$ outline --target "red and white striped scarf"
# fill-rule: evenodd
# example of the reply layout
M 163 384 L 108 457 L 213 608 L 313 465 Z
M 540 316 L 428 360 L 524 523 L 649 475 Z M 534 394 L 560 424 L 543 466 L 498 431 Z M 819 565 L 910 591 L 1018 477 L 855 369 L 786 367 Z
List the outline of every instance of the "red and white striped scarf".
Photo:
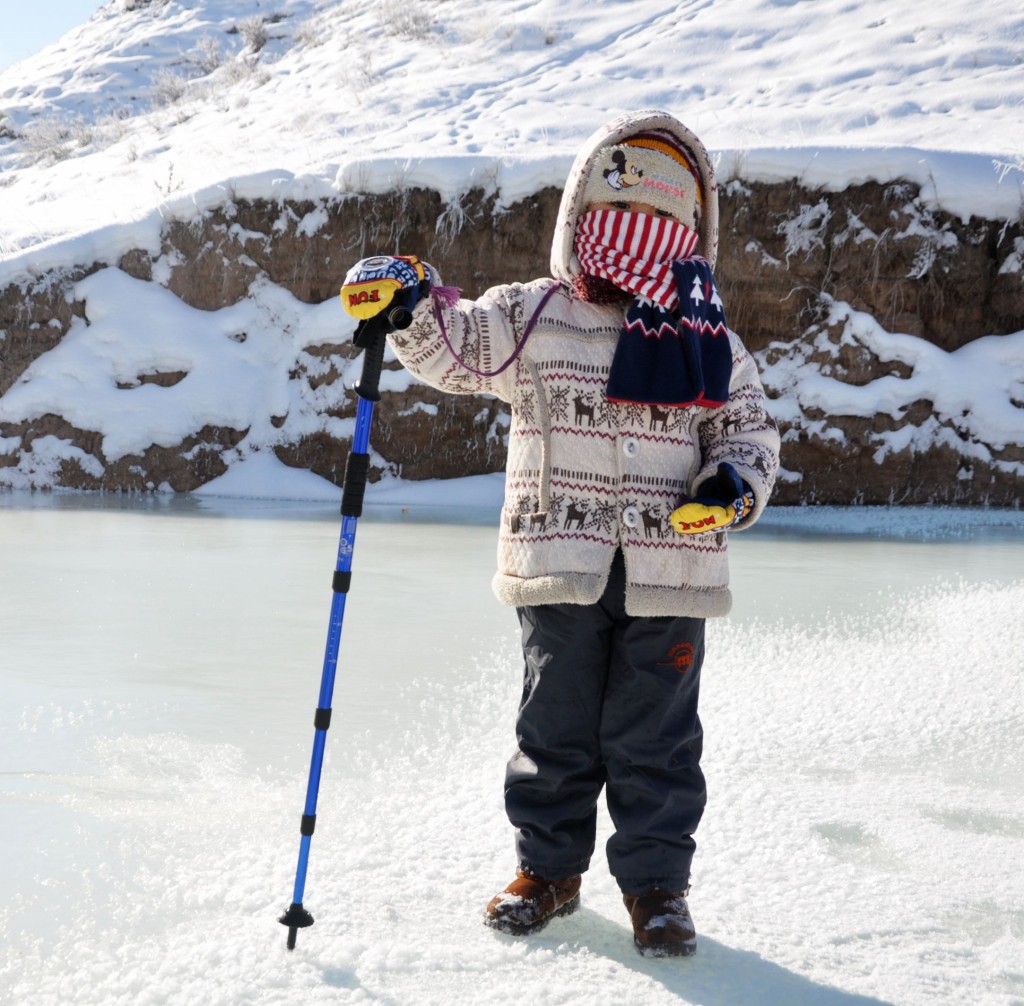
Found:
M 580 216 L 574 247 L 585 277 L 595 277 L 633 295 L 614 351 L 605 392 L 609 401 L 684 408 L 693 405 L 714 409 L 728 402 L 732 367 L 731 350 L 723 308 L 709 263 L 693 254 L 699 238 L 695 231 L 676 221 L 641 213 L 612 210 L 591 210 Z
M 617 287 L 654 302 L 671 311 L 678 307 L 679 297 L 671 266 L 673 262 L 690 257 L 696 248 L 698 237 L 696 231 L 673 219 L 626 211 L 599 209 L 585 212 L 580 218 L 575 239 L 575 251 L 584 273 L 605 278 Z

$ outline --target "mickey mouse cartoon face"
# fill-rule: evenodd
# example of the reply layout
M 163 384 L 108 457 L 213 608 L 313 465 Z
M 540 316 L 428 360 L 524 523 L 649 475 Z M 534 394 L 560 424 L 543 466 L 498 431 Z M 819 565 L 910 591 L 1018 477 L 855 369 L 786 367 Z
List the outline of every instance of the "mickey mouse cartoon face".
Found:
M 643 171 L 638 165 L 628 160 L 624 151 L 615 149 L 612 153 L 612 167 L 603 172 L 604 177 L 611 188 L 620 191 L 639 184 L 643 176 Z

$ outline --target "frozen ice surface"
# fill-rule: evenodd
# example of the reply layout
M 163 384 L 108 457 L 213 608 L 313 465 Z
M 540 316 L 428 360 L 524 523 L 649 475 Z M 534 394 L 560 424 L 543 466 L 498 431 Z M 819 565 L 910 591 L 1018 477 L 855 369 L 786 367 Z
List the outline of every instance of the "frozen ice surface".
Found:
M 604 863 L 605 813 L 580 912 L 527 939 L 503 938 L 479 924 L 483 904 L 512 877 L 514 858 L 500 793 L 520 684 L 514 618 L 488 592 L 494 556 L 493 512 L 374 506 L 360 522 L 305 902 L 317 921 L 289 955 L 277 918 L 291 898 L 338 528 L 332 507 L 322 503 L 0 494 L 0 600 L 4 629 L 0 663 L 0 820 L 5 838 L 0 909 L 0 1001 L 37 1004 L 458 1003 L 538 1002 L 751 1004 L 970 1003 L 1005 1006 L 1024 999 L 1024 794 L 1020 515 L 990 511 L 984 532 L 957 532 L 952 514 L 917 512 L 917 532 L 891 533 L 881 512 L 847 511 L 770 511 L 764 527 L 734 540 L 735 612 L 710 627 L 703 702 L 710 804 L 700 831 L 691 903 L 700 936 L 699 956 L 689 961 L 648 961 L 634 954 L 623 907 Z

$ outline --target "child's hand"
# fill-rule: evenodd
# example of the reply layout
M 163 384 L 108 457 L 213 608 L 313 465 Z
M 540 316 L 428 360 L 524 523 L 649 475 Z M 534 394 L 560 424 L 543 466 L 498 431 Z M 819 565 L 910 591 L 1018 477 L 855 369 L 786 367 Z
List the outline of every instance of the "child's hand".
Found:
M 407 328 L 411 322 L 413 307 L 430 292 L 430 282 L 425 265 L 415 256 L 374 256 L 359 261 L 347 272 L 340 294 L 344 311 L 359 320 L 354 339 L 356 346 L 364 346 L 375 339 L 397 329 Z
M 726 462 L 721 462 L 713 478 L 705 481 L 698 489 L 696 497 L 688 499 L 669 516 L 670 523 L 678 533 L 690 535 L 718 532 L 742 520 L 753 508 L 753 492 L 740 477 L 733 466 Z

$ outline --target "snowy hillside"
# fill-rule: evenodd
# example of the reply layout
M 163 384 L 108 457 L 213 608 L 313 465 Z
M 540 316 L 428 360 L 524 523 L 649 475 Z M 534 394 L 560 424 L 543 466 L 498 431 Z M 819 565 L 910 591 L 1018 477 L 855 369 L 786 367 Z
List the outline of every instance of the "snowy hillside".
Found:
M 844 0 L 731 0 L 727 3 L 612 0 L 599 4 L 545 0 L 389 0 L 367 5 L 306 0 L 112 0 L 89 21 L 46 50 L 0 73 L 0 254 L 9 257 L 26 248 L 170 209 L 223 199 L 226 191 L 249 196 L 385 189 L 398 183 L 429 182 L 448 194 L 489 180 L 510 202 L 543 183 L 561 185 L 569 159 L 582 139 L 614 113 L 646 106 L 676 111 L 721 158 L 724 176 L 741 166 L 745 178 L 794 176 L 843 189 L 851 180 L 907 173 L 933 186 L 936 199 L 956 212 L 1014 216 L 1020 209 L 1024 136 L 1024 15 L 1014 0 L 992 0 L 982 18 L 966 0 L 850 3 Z
M 1024 200 L 1024 15 L 1012 0 L 989 2 L 982 18 L 967 1 L 789 0 L 557 2 L 553 0 L 389 0 L 367 5 L 319 0 L 114 0 L 57 43 L 0 74 L 0 292 L 8 313 L 0 315 L 0 484 L 22 488 L 69 484 L 168 489 L 168 475 L 138 457 L 148 444 L 187 457 L 213 428 L 241 432 L 210 448 L 231 471 L 215 489 L 304 495 L 335 491 L 270 454 L 317 435 L 344 441 L 349 360 L 317 357 L 317 347 L 347 339 L 349 324 L 334 304 L 309 305 L 252 265 L 250 256 L 283 233 L 315 240 L 324 229 L 331 201 L 352 194 L 434 189 L 446 204 L 436 226 L 459 230 L 462 197 L 472 188 L 497 194 L 497 212 L 548 186 L 560 187 L 577 146 L 595 127 L 624 110 L 658 106 L 672 110 L 702 135 L 738 202 L 752 183 L 797 181 L 805 191 L 904 179 L 921 188 L 913 201 L 878 214 L 874 231 L 847 206 L 846 245 L 919 244 L 903 276 L 923 283 L 941 255 L 948 271 L 972 247 L 989 249 L 979 274 L 998 292 L 1012 325 L 984 327 L 943 350 L 844 299 L 815 305 L 821 325 L 804 332 L 785 326 L 786 348 L 759 357 L 778 418 L 797 439 L 843 448 L 815 462 L 820 470 L 842 470 L 851 449 L 876 466 L 897 453 L 932 458 L 912 479 L 925 487 L 911 500 L 1012 504 L 1024 465 L 1016 446 L 1024 441 L 1024 334 L 1017 331 L 1024 261 L 1019 221 Z M 196 305 L 171 279 L 186 254 L 165 244 L 167 227 L 178 220 L 201 236 L 214 208 L 246 276 L 237 301 Z M 794 208 L 773 251 L 747 240 L 747 259 L 780 271 L 778 302 L 822 277 L 789 278 L 790 262 L 823 260 L 833 209 L 820 204 Z M 231 219 L 242 199 L 287 207 L 258 234 Z M 56 318 L 49 303 L 25 310 L 26 292 L 52 282 L 65 283 L 58 299 L 85 306 Z M 883 362 L 883 371 L 847 380 L 827 365 L 837 353 Z M 831 499 L 803 479 L 808 467 L 781 473 L 795 500 Z M 867 494 L 875 503 L 908 498 L 884 476 Z M 146 259 L 141 273 L 108 268 L 82 279 L 94 264 L 112 267 L 127 253 Z M 956 234 L 948 221 L 979 218 L 990 231 Z M 481 437 L 499 437 L 508 417 L 488 414 Z M 230 401 L 219 392 L 225 367 L 239 378 Z M 849 421 L 838 427 L 821 422 L 820 413 L 839 408 Z M 390 390 L 409 387 L 406 375 L 394 374 Z M 138 318 L 148 319 L 149 339 L 138 339 Z M 402 464 L 385 459 L 381 470 L 397 474 Z M 300 199 L 314 210 L 289 217 Z M 328 290 L 343 272 L 331 262 Z M 929 221 L 931 209 L 953 215 Z

